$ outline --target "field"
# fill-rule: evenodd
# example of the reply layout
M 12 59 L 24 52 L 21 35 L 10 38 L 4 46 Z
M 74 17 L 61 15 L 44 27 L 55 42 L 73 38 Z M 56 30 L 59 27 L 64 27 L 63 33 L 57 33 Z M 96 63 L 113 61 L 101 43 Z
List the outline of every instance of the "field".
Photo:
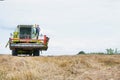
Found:
M 25 56 L 27 57 L 21 56 L 23 57 L 19 56 L 15 57 L 8 55 L 0 55 L 0 80 L 120 80 L 120 55 L 84 55 L 66 56 L 47 56 L 33 57 Z

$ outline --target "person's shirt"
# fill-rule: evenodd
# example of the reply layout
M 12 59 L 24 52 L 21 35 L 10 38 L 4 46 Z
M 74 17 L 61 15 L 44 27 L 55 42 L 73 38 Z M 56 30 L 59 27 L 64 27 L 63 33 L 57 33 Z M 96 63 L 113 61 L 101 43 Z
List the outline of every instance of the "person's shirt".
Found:
M 37 27 L 37 29 L 40 33 L 40 27 Z
M 38 33 L 40 33 L 40 28 L 38 27 L 36 27 L 36 33 L 40 34 Z

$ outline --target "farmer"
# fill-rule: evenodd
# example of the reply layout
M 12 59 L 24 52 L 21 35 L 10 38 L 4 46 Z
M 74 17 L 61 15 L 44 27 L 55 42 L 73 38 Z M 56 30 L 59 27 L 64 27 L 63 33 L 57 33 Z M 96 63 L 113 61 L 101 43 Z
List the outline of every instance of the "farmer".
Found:
M 39 25 L 36 25 L 36 32 L 37 38 L 37 40 L 40 32 L 40 28 Z

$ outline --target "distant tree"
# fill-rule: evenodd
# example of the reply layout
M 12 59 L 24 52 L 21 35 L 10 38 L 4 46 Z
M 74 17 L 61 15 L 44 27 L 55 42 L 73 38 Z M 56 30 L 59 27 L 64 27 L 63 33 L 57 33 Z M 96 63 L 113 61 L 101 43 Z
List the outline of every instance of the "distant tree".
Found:
M 114 52 L 114 50 L 110 48 L 111 49 L 106 49 L 108 55 L 109 54 L 113 54 Z
M 84 51 L 80 51 L 78 54 L 78 55 L 81 54 L 85 54 L 85 52 Z
M 119 52 L 117 48 L 116 49 L 112 49 L 110 48 L 111 49 L 106 49 L 108 55 L 109 54 L 118 54 Z
M 115 54 L 119 54 L 119 52 L 117 48 L 115 50 Z

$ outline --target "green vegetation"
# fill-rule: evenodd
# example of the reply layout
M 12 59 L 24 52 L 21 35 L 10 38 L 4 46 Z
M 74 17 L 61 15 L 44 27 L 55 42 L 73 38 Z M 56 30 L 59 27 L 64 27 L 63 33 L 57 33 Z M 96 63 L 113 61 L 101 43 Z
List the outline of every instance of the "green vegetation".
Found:
M 85 54 L 106 54 L 110 55 L 115 54 L 120 54 L 119 50 L 116 48 L 117 49 L 108 48 L 107 50 L 106 48 L 106 53 L 104 52 L 95 52 L 87 53 L 83 51 L 78 52 L 78 54 L 76 55 Z
M 80 51 L 78 54 L 78 55 L 81 54 L 85 54 L 85 52 L 84 51 Z
M 117 48 L 115 49 L 110 48 L 105 50 L 108 52 L 106 53 L 111 55 L 114 54 L 119 54 L 119 52 Z

